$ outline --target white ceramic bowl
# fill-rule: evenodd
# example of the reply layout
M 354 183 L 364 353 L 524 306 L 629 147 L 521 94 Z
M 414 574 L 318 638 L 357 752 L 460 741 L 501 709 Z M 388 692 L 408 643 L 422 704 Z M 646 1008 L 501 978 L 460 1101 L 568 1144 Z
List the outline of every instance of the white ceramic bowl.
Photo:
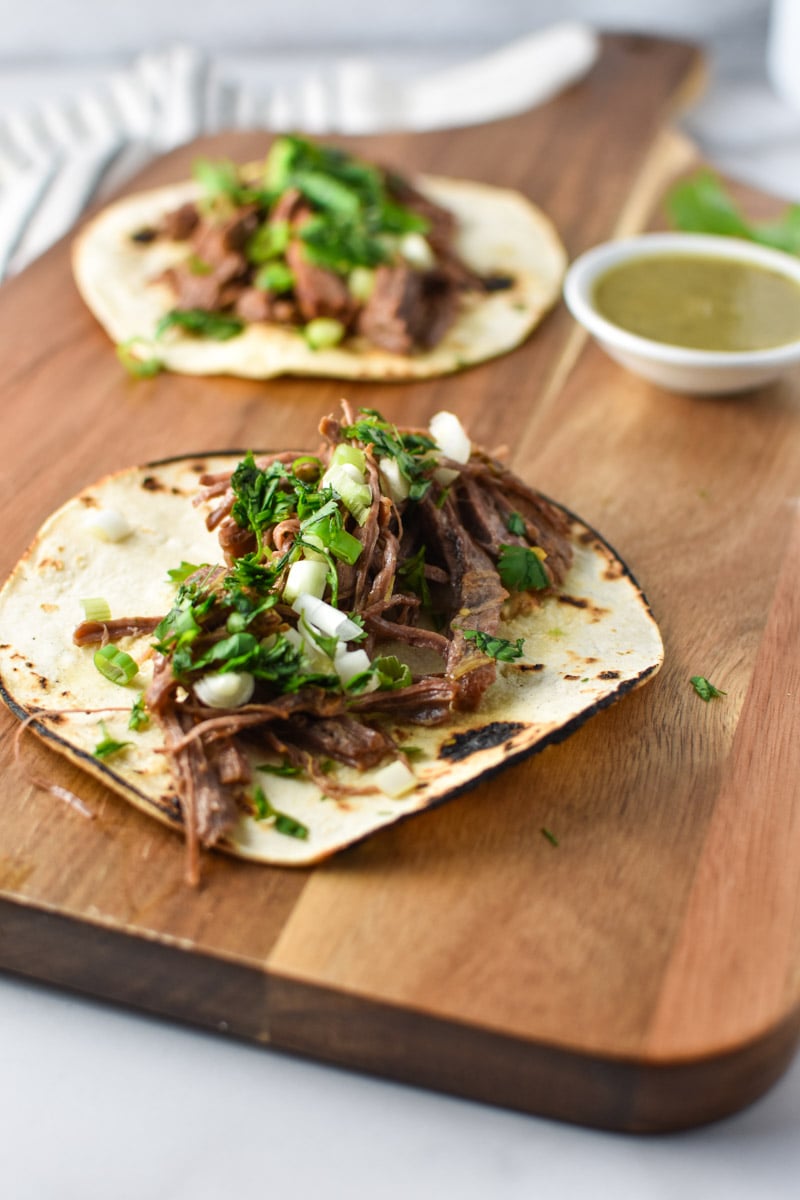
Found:
M 664 253 L 711 256 L 753 263 L 778 272 L 800 284 L 800 260 L 778 251 L 739 239 L 696 234 L 656 233 L 601 244 L 582 255 L 569 267 L 564 284 L 564 298 L 574 317 L 591 333 L 610 356 L 632 371 L 670 390 L 698 394 L 734 393 L 755 388 L 776 378 L 794 363 L 800 362 L 800 339 L 768 349 L 752 351 L 704 351 L 662 343 L 628 332 L 599 314 L 594 306 L 593 295 L 596 281 L 605 271 L 632 258 L 639 259 Z

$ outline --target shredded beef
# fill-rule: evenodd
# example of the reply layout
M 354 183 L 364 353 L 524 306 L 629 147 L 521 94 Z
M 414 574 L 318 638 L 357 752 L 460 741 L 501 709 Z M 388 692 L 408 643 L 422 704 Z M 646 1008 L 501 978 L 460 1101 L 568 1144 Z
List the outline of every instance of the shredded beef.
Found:
M 163 236 L 171 240 L 186 240 L 195 230 L 199 221 L 199 215 L 196 205 L 192 202 L 186 202 L 177 209 L 167 213 L 162 219 L 158 232 Z
M 394 353 L 407 355 L 416 350 L 429 348 L 441 340 L 457 315 L 458 303 L 458 290 L 441 270 L 418 271 L 406 265 L 391 266 L 385 265 L 377 268 L 373 291 L 358 317 L 357 331 L 374 344 Z
M 80 646 L 99 643 L 104 645 L 121 637 L 136 637 L 153 632 L 160 622 L 162 617 L 113 618 L 106 621 L 82 621 L 73 632 L 73 642 Z
M 289 245 L 286 252 L 287 262 L 294 275 L 294 290 L 301 316 L 307 321 L 321 317 L 335 318 L 348 327 L 354 316 L 357 307 L 344 279 L 334 272 L 308 261 L 302 241 L 294 240 Z

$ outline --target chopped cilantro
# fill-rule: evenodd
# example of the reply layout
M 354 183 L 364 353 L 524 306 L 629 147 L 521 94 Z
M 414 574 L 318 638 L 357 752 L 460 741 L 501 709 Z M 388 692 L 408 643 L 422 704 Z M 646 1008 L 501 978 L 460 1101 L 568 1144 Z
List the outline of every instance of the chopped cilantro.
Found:
M 259 821 L 271 821 L 276 831 L 282 834 L 304 840 L 308 838 L 309 833 L 308 827 L 289 815 L 274 808 L 261 787 L 256 787 L 253 794 L 252 799 L 254 814 Z
M 303 774 L 302 768 L 288 763 L 277 764 L 265 763 L 257 765 L 256 770 L 280 777 L 293 777 Z
M 542 826 L 541 831 L 542 835 L 550 842 L 552 846 L 557 847 L 559 846 L 559 839 L 547 828 Z
M 128 728 L 134 731 L 138 732 L 148 727 L 150 722 L 150 717 L 145 704 L 144 696 L 142 693 L 132 705 L 131 711 L 128 723 Z
M 706 702 L 727 695 L 727 693 L 714 686 L 707 678 L 700 676 L 692 676 L 690 681 L 695 691 L 700 698 Z
M 211 312 L 201 309 L 173 309 L 166 313 L 159 321 L 156 327 L 155 336 L 158 340 L 169 330 L 176 327 L 192 335 L 219 341 L 228 340 L 241 334 L 244 329 L 244 322 L 237 317 L 224 313 Z
M 134 337 L 116 345 L 116 352 L 118 359 L 127 372 L 135 378 L 151 378 L 163 371 L 164 365 L 159 358 L 151 353 L 150 344 L 147 340 L 141 337 Z M 144 349 L 144 355 L 136 354 L 136 346 Z
M 199 565 L 193 564 L 183 560 L 178 568 L 169 569 L 167 573 L 169 578 L 173 583 L 180 584 L 184 582 L 190 576 L 200 569 Z
M 506 544 L 501 544 L 498 565 L 498 571 L 503 585 L 510 591 L 540 590 L 549 586 L 550 582 L 539 557 L 531 547 Z
M 667 196 L 666 206 L 673 225 L 681 230 L 735 237 L 755 242 L 796 255 L 800 254 L 800 205 L 790 205 L 776 221 L 749 222 L 718 179 L 711 171 L 702 171 L 676 185 Z
M 359 441 L 364 445 L 372 445 L 375 457 L 390 457 L 397 462 L 400 473 L 410 483 L 409 500 L 418 501 L 424 497 L 431 485 L 431 475 L 436 466 L 436 461 L 431 452 L 436 450 L 436 443 L 429 436 L 411 433 L 401 434 L 396 427 L 369 410 L 367 417 L 341 430 L 346 438 Z
M 394 690 L 409 686 L 412 682 L 412 675 L 409 666 L 401 661 L 394 655 L 376 657 L 372 662 L 372 669 L 378 680 L 380 690 Z
M 431 598 L 429 586 L 425 574 L 425 558 L 426 552 L 424 544 L 415 554 L 407 559 L 398 567 L 397 574 L 411 590 L 416 595 L 420 597 L 423 609 L 431 609 Z
M 506 525 L 509 532 L 518 536 L 524 536 L 526 532 L 526 526 L 523 517 L 517 511 L 513 511 L 508 514 Z
M 128 742 L 120 742 L 110 737 L 104 722 L 100 721 L 100 728 L 103 736 L 101 741 L 98 743 L 93 752 L 93 756 L 101 760 L 107 759 L 123 750 L 132 743 Z
M 519 638 L 514 642 L 476 630 L 463 629 L 462 632 L 465 639 L 475 644 L 478 649 L 493 659 L 500 661 L 510 662 L 515 660 L 523 655 L 523 637 Z

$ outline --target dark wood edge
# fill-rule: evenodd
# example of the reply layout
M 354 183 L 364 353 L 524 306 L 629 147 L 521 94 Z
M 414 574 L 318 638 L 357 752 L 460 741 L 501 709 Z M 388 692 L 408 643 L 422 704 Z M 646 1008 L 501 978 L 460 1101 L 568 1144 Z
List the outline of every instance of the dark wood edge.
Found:
M 340 1066 L 531 1114 L 614 1131 L 660 1133 L 691 1128 L 732 1114 L 761 1097 L 789 1066 L 800 1039 L 800 1009 L 756 1038 L 717 1055 L 668 1064 L 594 1056 L 523 1039 L 291 979 L 268 971 L 268 967 L 225 959 L 175 943 L 125 934 L 0 897 L 0 967 L 16 974 Z

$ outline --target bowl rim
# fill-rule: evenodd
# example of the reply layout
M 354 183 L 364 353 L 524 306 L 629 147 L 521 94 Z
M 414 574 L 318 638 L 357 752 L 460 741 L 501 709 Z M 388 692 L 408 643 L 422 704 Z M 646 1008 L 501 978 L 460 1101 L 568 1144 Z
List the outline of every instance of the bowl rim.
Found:
M 668 251 L 679 254 L 701 254 L 755 263 L 772 269 L 800 284 L 800 260 L 780 251 L 738 238 L 695 233 L 664 232 L 643 234 L 603 242 L 582 253 L 569 267 L 564 280 L 563 291 L 565 303 L 575 319 L 594 336 L 621 351 L 662 363 L 690 367 L 759 367 L 778 366 L 800 359 L 800 337 L 773 347 L 747 351 L 714 351 L 683 347 L 634 334 L 602 316 L 594 306 L 592 287 L 598 276 L 607 269 L 633 258 L 654 257 Z

